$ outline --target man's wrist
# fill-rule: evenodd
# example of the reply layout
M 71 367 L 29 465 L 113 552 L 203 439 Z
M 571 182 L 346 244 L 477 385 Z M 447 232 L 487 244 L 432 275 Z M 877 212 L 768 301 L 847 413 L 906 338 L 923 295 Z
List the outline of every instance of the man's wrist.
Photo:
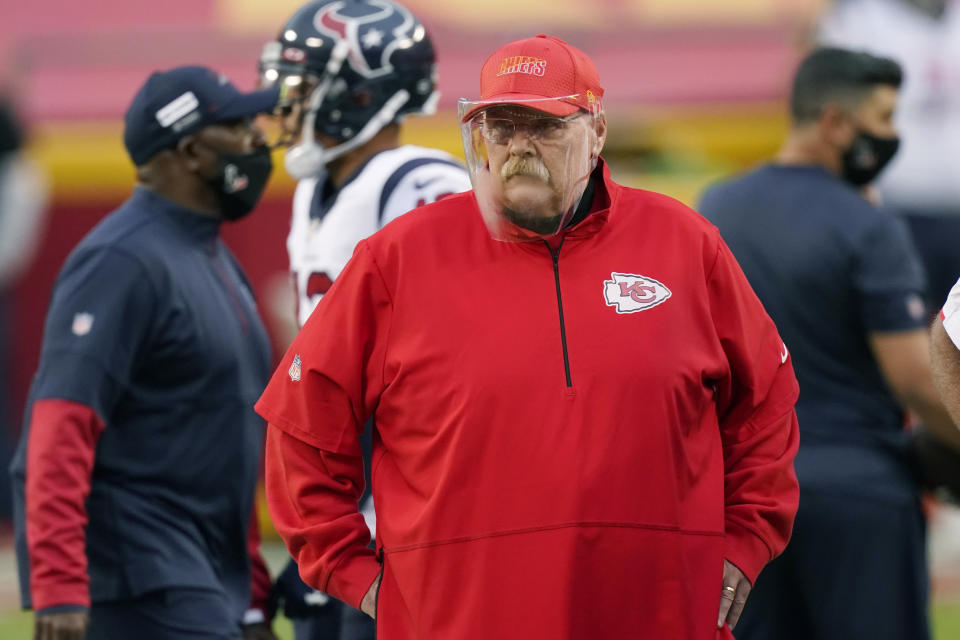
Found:
M 382 578 L 382 570 L 376 577 L 361 601 L 360 606 L 361 610 L 372 618 L 376 619 L 378 595 Z
M 89 612 L 89 607 L 81 604 L 64 604 L 60 605 L 54 605 L 35 610 L 35 615 L 40 616 L 64 613 L 85 613 Z
M 325 584 L 321 583 L 314 585 L 325 593 L 337 598 L 355 608 L 360 608 L 361 603 L 370 586 L 381 571 L 383 567 L 372 550 L 365 547 L 361 549 L 353 549 L 346 551 Z
M 74 607 L 74 610 L 88 610 L 90 606 L 89 585 L 87 579 L 71 576 L 58 576 L 49 580 L 37 580 L 31 575 L 31 599 L 30 606 L 35 612 L 39 612 L 60 607 Z

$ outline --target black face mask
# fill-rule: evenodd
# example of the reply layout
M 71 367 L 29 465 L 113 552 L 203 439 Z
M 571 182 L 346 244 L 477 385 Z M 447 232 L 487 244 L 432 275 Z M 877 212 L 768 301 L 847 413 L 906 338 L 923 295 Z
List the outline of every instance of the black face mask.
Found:
M 210 182 L 216 193 L 219 205 L 219 209 L 223 219 L 230 221 L 238 220 L 249 214 L 258 204 L 272 171 L 272 161 L 269 148 L 261 147 L 250 154 L 237 154 L 226 152 L 218 152 L 218 170 Z
M 899 147 L 900 141 L 897 137 L 885 138 L 877 137 L 862 131 L 857 134 L 850 147 L 844 152 L 842 159 L 842 177 L 851 184 L 858 187 L 868 184 L 883 170 L 896 153 Z

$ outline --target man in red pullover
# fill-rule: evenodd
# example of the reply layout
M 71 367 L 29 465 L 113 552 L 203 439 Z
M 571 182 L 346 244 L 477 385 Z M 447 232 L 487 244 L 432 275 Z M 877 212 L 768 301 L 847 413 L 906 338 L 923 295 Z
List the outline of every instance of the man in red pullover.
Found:
M 785 547 L 799 499 L 793 463 L 798 441 L 795 413 L 797 386 L 785 345 L 713 226 L 668 196 L 617 186 L 599 155 L 607 132 L 598 73 L 586 55 L 556 38 L 538 36 L 505 45 L 485 62 L 481 75 L 481 101 L 461 101 L 461 123 L 473 190 L 415 210 L 359 244 L 352 259 L 295 340 L 255 408 L 269 421 L 266 466 L 268 500 L 275 523 L 308 583 L 376 617 L 381 637 L 443 639 L 728 638 L 759 570 Z M 373 551 L 357 502 L 363 482 L 358 433 L 371 415 L 375 423 L 372 481 L 378 519 L 377 549 Z

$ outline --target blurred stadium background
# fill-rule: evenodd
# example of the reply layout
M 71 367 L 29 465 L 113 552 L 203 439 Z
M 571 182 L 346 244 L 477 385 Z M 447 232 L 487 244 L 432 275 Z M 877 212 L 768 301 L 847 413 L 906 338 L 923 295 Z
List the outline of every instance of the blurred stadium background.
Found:
M 443 148 L 462 157 L 454 112 L 457 97 L 477 97 L 480 64 L 500 43 L 542 32 L 558 35 L 591 54 L 601 72 L 610 127 L 606 153 L 616 177 L 623 183 L 665 192 L 691 204 L 709 181 L 763 160 L 775 151 L 786 129 L 784 100 L 792 68 L 806 45 L 811 25 L 828 0 L 489 0 L 482 1 L 402 0 L 428 26 L 438 51 L 442 97 L 436 117 L 408 120 L 405 141 Z M 259 51 L 301 0 L 164 0 L 155 4 L 122 0 L 2 0 L 4 20 L 0 21 L 0 95 L 7 94 L 28 129 L 28 154 L 48 176 L 50 199 L 37 252 L 12 290 L 11 344 L 7 346 L 12 378 L 9 390 L 15 412 L 20 412 L 38 356 L 44 315 L 53 281 L 68 252 L 86 231 L 130 193 L 134 174 L 121 142 L 122 115 L 136 89 L 151 71 L 181 64 L 204 64 L 227 74 L 241 89 L 253 88 Z M 253 217 L 224 234 L 252 279 L 279 354 L 285 348 L 292 320 L 292 297 L 286 272 L 285 242 L 293 184 L 278 161 L 270 189 Z M 938 639 L 960 638 L 960 552 L 955 513 L 941 508 L 933 515 L 933 560 Z M 28 637 L 26 614 L 13 613 L 17 607 L 13 563 L 8 533 L 0 546 L 0 638 Z

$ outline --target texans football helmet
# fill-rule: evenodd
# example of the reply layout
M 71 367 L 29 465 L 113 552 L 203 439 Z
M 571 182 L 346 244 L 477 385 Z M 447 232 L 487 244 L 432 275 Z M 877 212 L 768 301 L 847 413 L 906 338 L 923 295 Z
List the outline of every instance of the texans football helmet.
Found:
M 281 104 L 289 110 L 298 102 L 303 116 L 300 121 L 299 142 L 288 149 L 285 163 L 290 174 L 297 179 L 319 175 L 328 162 L 367 142 L 383 128 L 409 114 L 432 114 L 437 103 L 435 51 L 425 27 L 408 9 L 391 0 L 318 0 L 302 6 L 283 26 L 277 39 L 266 44 L 260 59 L 259 72 L 263 86 L 281 84 Z M 315 131 L 339 142 L 325 148 L 315 141 Z

